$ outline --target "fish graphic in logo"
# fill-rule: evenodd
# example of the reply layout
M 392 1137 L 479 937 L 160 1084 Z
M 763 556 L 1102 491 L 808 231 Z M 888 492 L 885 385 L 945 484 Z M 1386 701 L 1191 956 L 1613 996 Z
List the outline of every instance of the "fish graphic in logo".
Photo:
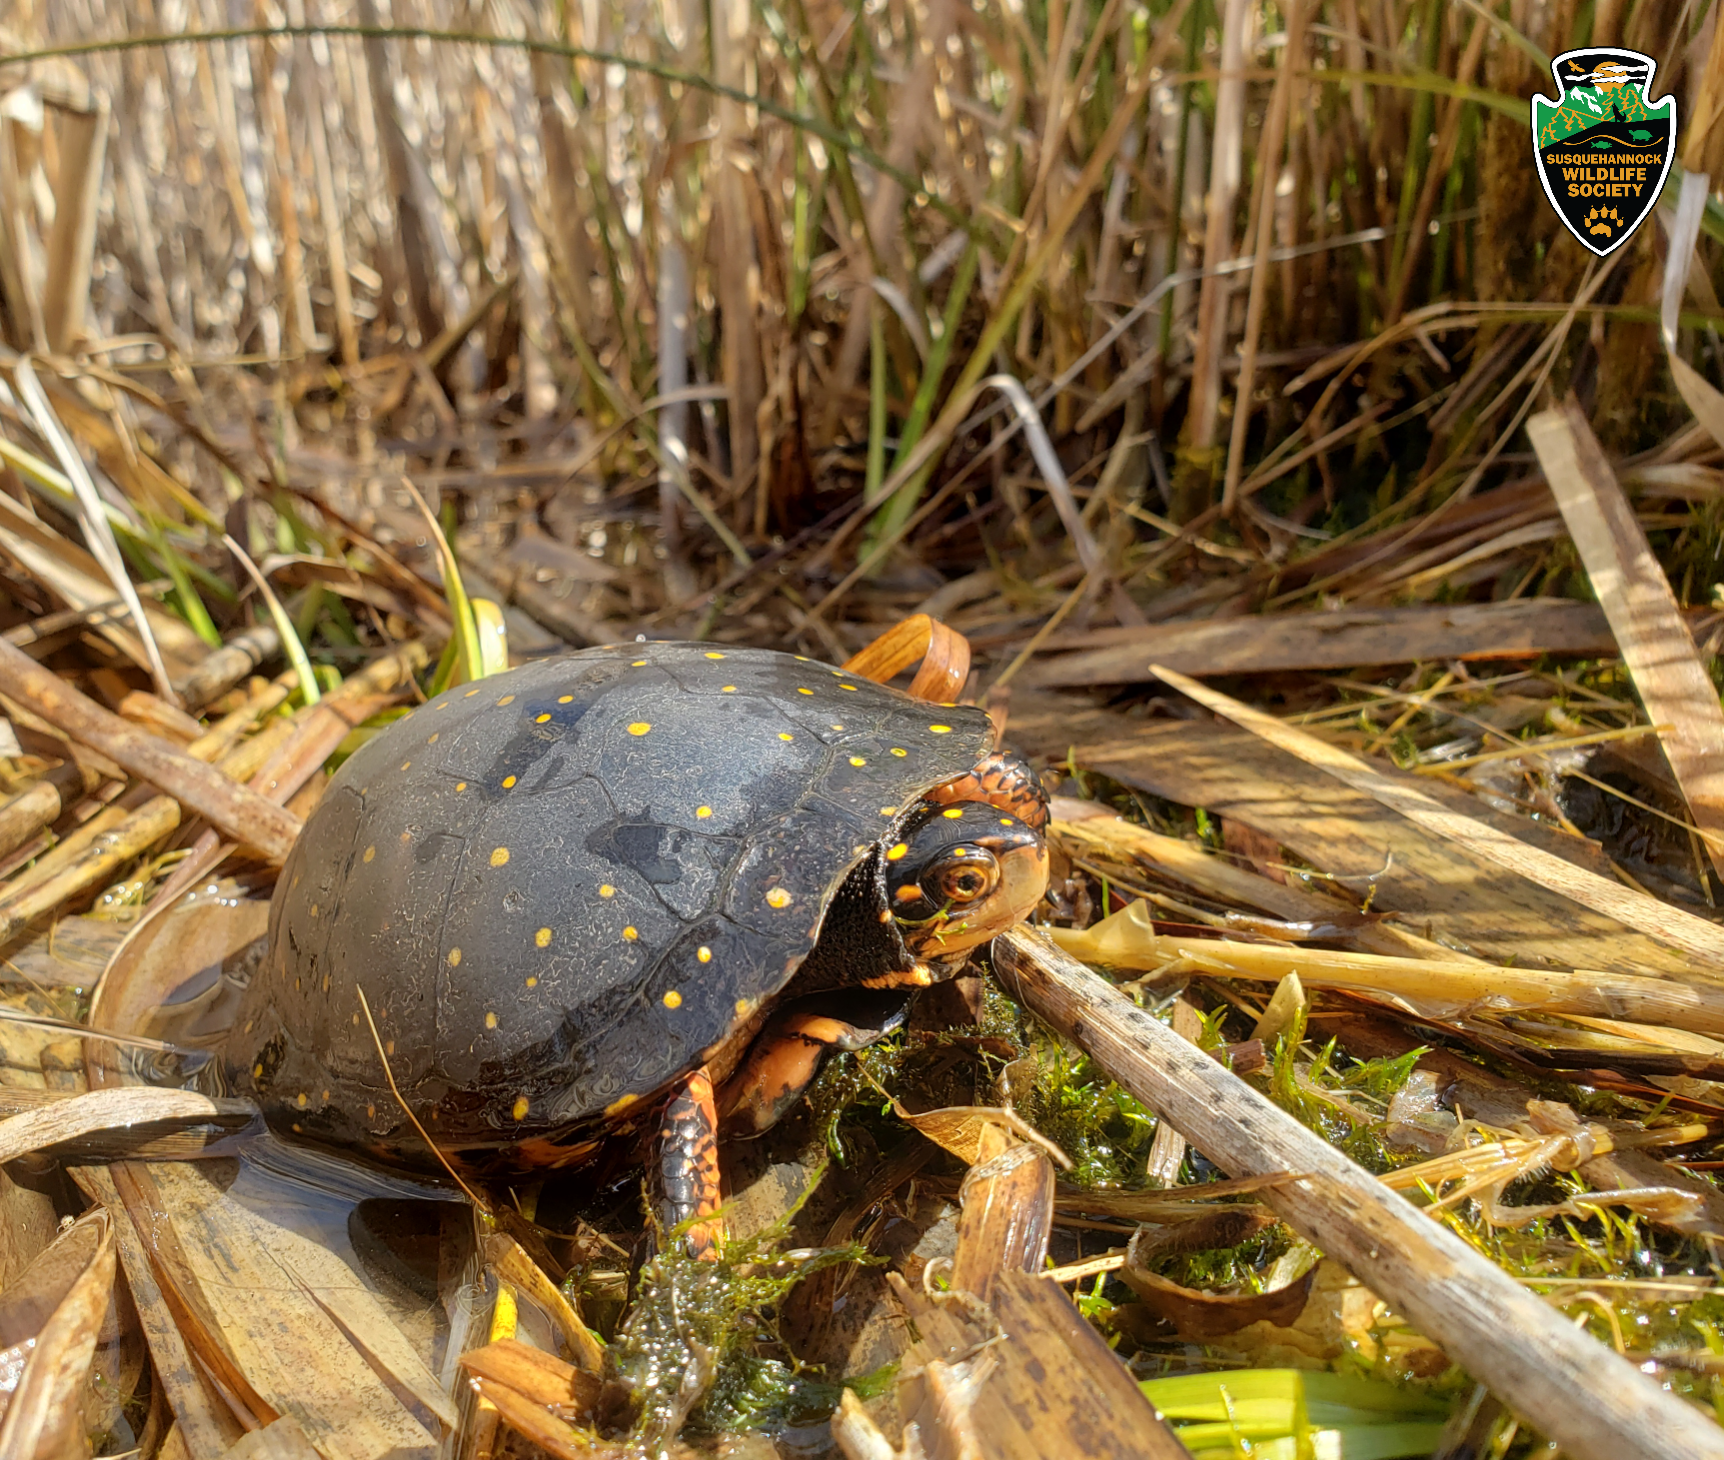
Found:
M 1617 48 L 1590 48 L 1566 52 L 1551 62 L 1559 97 L 1554 102 L 1539 94 L 1532 98 L 1532 141 L 1535 160 L 1547 197 L 1566 226 L 1584 246 L 1602 258 L 1627 241 L 1654 206 L 1669 171 L 1676 140 L 1676 99 L 1670 95 L 1653 104 L 1650 90 L 1657 63 L 1645 54 Z

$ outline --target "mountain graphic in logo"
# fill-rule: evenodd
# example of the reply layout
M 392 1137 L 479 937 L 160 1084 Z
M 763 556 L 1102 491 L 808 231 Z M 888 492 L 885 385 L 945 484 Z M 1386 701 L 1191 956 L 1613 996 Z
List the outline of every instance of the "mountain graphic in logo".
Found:
M 1657 62 L 1640 53 L 1614 47 L 1568 51 L 1551 62 L 1559 97 L 1554 102 L 1542 95 L 1532 97 L 1532 140 L 1535 160 L 1547 197 L 1566 226 L 1584 246 L 1602 258 L 1627 241 L 1654 206 L 1670 168 L 1676 140 L 1676 104 L 1673 95 L 1652 103 L 1650 90 Z

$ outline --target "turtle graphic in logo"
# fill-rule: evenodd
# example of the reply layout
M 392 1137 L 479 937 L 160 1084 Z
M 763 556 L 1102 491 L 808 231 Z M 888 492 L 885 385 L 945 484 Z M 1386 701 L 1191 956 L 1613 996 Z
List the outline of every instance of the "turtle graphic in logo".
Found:
M 1653 208 L 1670 168 L 1676 140 L 1676 104 L 1673 95 L 1652 103 L 1650 90 L 1657 62 L 1640 53 L 1613 47 L 1568 51 L 1551 62 L 1559 97 L 1554 103 L 1542 95 L 1532 97 L 1532 139 L 1535 158 L 1546 195 L 1564 223 L 1585 247 L 1602 258 L 1625 242 Z

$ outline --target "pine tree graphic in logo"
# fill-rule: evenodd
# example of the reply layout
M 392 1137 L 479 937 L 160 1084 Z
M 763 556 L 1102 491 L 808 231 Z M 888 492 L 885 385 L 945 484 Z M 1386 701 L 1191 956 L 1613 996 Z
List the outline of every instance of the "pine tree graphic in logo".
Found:
M 1616 48 L 1595 48 L 1566 52 L 1551 63 L 1559 98 L 1554 102 L 1542 95 L 1532 97 L 1532 138 L 1535 160 L 1547 197 L 1566 226 L 1584 246 L 1601 257 L 1626 242 L 1654 206 L 1669 171 L 1676 139 L 1676 103 L 1672 95 L 1653 103 L 1649 94 L 1657 62 L 1640 53 Z

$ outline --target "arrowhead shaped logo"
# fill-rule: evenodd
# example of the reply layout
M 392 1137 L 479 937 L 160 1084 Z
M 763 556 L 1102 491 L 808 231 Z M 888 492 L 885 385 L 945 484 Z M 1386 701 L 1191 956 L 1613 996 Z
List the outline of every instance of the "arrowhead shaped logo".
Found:
M 1531 127 L 1534 156 L 1547 197 L 1563 222 L 1583 245 L 1601 258 L 1625 243 L 1654 207 L 1671 166 L 1677 131 L 1675 96 L 1652 103 L 1650 90 L 1657 63 L 1642 53 L 1616 48 L 1590 48 L 1562 53 L 1550 65 L 1557 84 L 1557 101 L 1534 95 Z

